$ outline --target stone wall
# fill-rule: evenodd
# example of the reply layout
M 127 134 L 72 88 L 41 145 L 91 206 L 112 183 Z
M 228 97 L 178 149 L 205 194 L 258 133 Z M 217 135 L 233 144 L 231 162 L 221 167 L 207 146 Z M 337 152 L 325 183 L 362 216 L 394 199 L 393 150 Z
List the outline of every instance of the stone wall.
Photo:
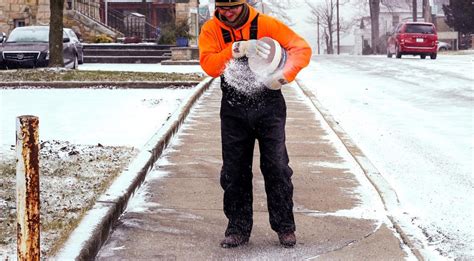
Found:
M 176 11 L 176 22 L 178 22 L 184 20 L 188 22 L 190 26 L 190 33 L 195 36 L 193 37 L 195 38 L 189 39 L 189 44 L 193 46 L 197 45 L 198 27 L 198 9 L 199 5 L 198 0 L 190 0 L 188 1 L 177 1 L 175 5 Z
M 172 61 L 184 61 L 195 60 L 199 60 L 199 51 L 197 47 L 173 47 L 171 48 L 172 54 Z
M 18 21 L 23 21 L 25 25 L 49 25 L 50 19 L 49 0 L 0 0 L 0 32 L 4 32 L 8 34 L 15 28 Z M 64 10 L 64 27 L 72 28 L 76 32 L 80 33 L 84 40 L 92 42 L 96 35 L 105 34 L 114 39 L 121 36 L 102 25 L 97 23 L 91 19 L 79 14 L 72 10 Z M 74 5 L 78 8 L 86 8 L 75 1 Z M 98 9 L 94 9 L 98 16 Z M 67 8 L 68 2 L 65 3 L 65 8 Z
M 15 27 L 15 23 L 21 22 L 25 25 L 45 25 L 49 24 L 50 13 L 49 6 L 49 0 L 0 0 L 0 32 L 10 33 Z

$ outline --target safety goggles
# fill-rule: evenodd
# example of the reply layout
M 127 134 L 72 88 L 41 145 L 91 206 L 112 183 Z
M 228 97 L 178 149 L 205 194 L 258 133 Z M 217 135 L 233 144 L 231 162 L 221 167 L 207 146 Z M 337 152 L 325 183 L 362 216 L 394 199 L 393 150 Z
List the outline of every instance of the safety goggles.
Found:
M 228 11 L 233 11 L 242 6 L 243 5 L 237 5 L 233 6 L 227 6 L 223 7 L 225 6 L 216 7 L 217 10 Z

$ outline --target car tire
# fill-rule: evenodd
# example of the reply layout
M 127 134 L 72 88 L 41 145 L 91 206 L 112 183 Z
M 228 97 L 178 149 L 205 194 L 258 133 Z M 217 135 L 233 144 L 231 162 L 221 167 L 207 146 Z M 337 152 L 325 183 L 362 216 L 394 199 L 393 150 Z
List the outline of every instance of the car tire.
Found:
M 424 54 L 420 55 L 421 60 L 422 59 L 425 59 L 427 57 L 425 56 L 427 55 Z
M 397 44 L 396 49 L 396 58 L 399 59 L 402 57 L 402 54 L 399 49 L 399 47 Z
M 435 59 L 437 58 L 437 53 L 432 53 L 430 56 L 430 58 L 434 60 Z
M 391 54 L 388 48 L 387 49 L 387 56 L 388 58 L 392 58 L 392 52 Z
M 76 54 L 74 57 L 73 65 L 72 63 L 72 69 L 78 69 L 78 58 Z
M 447 48 L 445 47 L 440 47 L 438 51 L 447 51 Z

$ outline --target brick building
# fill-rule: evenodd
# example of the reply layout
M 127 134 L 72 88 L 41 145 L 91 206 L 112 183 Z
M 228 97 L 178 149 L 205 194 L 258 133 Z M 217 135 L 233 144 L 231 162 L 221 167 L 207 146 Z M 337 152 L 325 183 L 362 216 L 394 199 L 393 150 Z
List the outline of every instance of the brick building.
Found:
M 166 23 L 178 22 L 183 20 L 187 21 L 190 26 L 190 33 L 196 37 L 191 40 L 191 44 L 196 44 L 196 40 L 198 35 L 198 14 L 199 0 L 65 0 L 65 9 L 74 12 L 79 13 L 95 21 L 102 26 L 109 26 L 118 31 L 124 30 L 123 24 L 124 20 L 128 20 L 133 16 L 140 17 L 141 24 L 142 38 L 148 38 L 152 36 L 155 31 L 157 26 Z M 28 25 L 45 25 L 49 24 L 50 13 L 49 6 L 49 0 L 0 0 L 0 32 L 4 32 L 8 34 L 13 28 Z M 76 26 L 82 30 L 83 27 Z
M 2 0 L 0 3 L 0 32 L 8 33 L 16 27 L 27 25 L 45 25 L 49 24 L 50 13 L 49 6 L 49 0 Z

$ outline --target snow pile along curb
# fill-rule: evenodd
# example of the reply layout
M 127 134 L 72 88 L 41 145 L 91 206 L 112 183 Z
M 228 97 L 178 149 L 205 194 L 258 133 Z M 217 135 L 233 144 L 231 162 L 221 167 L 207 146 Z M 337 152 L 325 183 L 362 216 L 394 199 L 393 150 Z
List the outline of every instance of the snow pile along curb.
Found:
M 148 142 L 126 170 L 120 174 L 111 186 L 97 201 L 91 210 L 86 214 L 81 222 L 76 229 L 72 232 L 64 246 L 54 258 L 54 260 L 89 260 L 93 259 L 105 241 L 106 241 L 114 223 L 125 209 L 128 201 L 131 196 L 143 181 L 146 175 L 167 145 L 169 141 L 186 117 L 195 101 L 209 88 L 212 78 L 207 78 L 196 87 L 196 90 L 183 104 Z

